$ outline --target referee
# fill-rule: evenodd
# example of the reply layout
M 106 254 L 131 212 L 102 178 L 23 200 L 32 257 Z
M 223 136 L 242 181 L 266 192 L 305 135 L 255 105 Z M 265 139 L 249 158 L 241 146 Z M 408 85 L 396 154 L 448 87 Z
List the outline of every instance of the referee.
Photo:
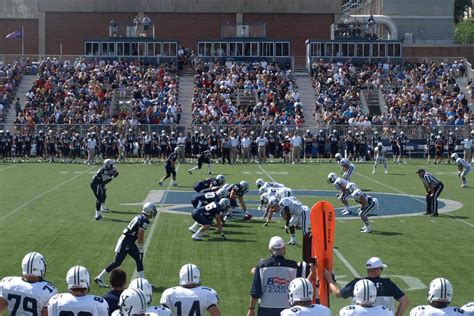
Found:
M 431 214 L 430 216 L 434 217 L 438 217 L 438 198 L 442 191 L 444 187 L 443 183 L 427 172 L 423 169 L 416 170 L 416 172 L 422 181 L 425 187 L 426 191 L 426 203 L 427 205 L 425 215 Z

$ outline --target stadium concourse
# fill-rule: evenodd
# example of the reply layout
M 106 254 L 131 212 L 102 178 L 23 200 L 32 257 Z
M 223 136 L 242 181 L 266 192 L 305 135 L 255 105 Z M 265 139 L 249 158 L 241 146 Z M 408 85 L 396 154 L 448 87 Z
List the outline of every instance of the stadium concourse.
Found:
M 310 267 L 279 271 L 277 275 L 265 276 L 264 265 L 286 258 L 300 261 L 308 238 L 307 216 L 314 202 L 326 199 L 336 207 L 337 222 L 334 272 L 339 285 L 331 281 L 333 314 L 350 302 L 335 301 L 335 297 L 354 297 L 356 305 L 362 301 L 350 279 L 367 275 L 374 283 L 385 284 L 379 275 L 389 262 L 386 273 L 399 285 L 393 292 L 378 291 L 362 303 L 382 305 L 396 315 L 408 314 L 410 309 L 424 302 L 428 291 L 430 308 L 444 308 L 451 303 L 461 306 L 472 300 L 469 259 L 468 245 L 474 236 L 469 205 L 473 203 L 468 182 L 474 135 L 467 97 L 455 81 L 464 75 L 457 64 L 422 63 L 402 66 L 395 63 L 364 65 L 318 62 L 312 68 L 317 104 L 302 104 L 293 72 L 278 64 L 257 62 L 195 63 L 194 92 L 191 104 L 179 105 L 179 75 L 172 64 L 152 66 L 137 62 L 122 62 L 44 59 L 34 65 L 37 76 L 12 128 L 0 130 L 1 177 L 0 224 L 5 233 L 5 252 L 16 255 L 0 257 L 0 273 L 7 276 L 16 272 L 23 255 L 33 250 L 41 253 L 48 262 L 48 277 L 61 290 L 66 270 L 80 263 L 90 269 L 76 268 L 67 279 L 68 290 L 92 288 L 93 292 L 102 293 L 91 281 L 89 273 L 98 278 L 101 287 L 107 284 L 105 267 L 122 265 L 132 279 L 139 275 L 155 285 L 153 302 L 171 309 L 176 316 L 184 301 L 173 302 L 165 288 L 175 286 L 180 266 L 192 262 L 180 275 L 181 291 L 200 288 L 191 275 L 202 273 L 205 284 L 213 288 L 212 304 L 204 305 L 208 297 L 200 292 L 198 307 L 215 315 L 252 315 L 258 308 L 301 308 L 312 299 L 311 295 L 287 301 L 294 276 L 307 277 Z M 379 115 L 368 115 L 359 94 L 376 89 L 381 91 L 387 110 Z M 0 285 L 0 308 L 21 308 L 11 300 L 10 291 L 24 281 L 7 277 Z M 260 268 L 263 286 L 280 279 L 277 291 L 265 293 L 247 272 Z M 226 181 L 209 180 L 203 193 L 191 191 L 197 182 L 221 174 Z M 180 111 L 192 111 L 194 125 L 176 125 Z M 428 211 L 427 200 L 438 202 L 439 218 L 418 216 Z M 103 184 L 91 193 L 89 177 L 97 172 Z M 23 267 L 24 278 L 44 277 L 44 270 L 38 261 L 40 276 Z M 255 106 L 241 107 L 241 96 L 254 96 Z M 303 121 L 313 112 L 319 125 L 306 128 Z M 163 168 L 167 175 L 176 174 L 171 182 L 157 184 Z M 389 163 L 385 173 L 376 174 L 374 162 Z M 269 242 L 271 236 L 287 235 L 290 241 Z M 417 179 L 421 168 L 433 178 Z M 129 101 L 115 108 L 114 97 Z M 441 248 L 446 254 L 428 262 Z M 96 220 L 91 222 L 93 205 L 96 198 Z M 267 261 L 258 261 L 267 256 L 266 247 L 273 256 Z M 365 226 L 358 232 L 359 221 L 345 219 L 361 219 Z M 36 266 L 35 253 L 26 261 Z M 56 306 L 58 298 L 52 298 L 49 306 Z M 214 226 L 219 233 L 203 231 Z M 188 171 L 189 163 L 201 166 Z M 459 176 L 467 183 L 459 188 Z M 129 253 L 137 266 L 126 260 Z M 345 183 L 335 190 L 333 183 Z M 78 246 L 78 235 L 85 240 Z M 85 279 L 84 284 L 70 280 Z M 185 308 L 198 309 L 194 303 Z

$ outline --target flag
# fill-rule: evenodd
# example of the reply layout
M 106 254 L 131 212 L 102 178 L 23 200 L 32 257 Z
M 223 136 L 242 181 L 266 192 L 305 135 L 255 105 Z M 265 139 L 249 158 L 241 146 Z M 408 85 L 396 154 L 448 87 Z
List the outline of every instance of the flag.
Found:
M 7 34 L 5 38 L 8 39 L 14 39 L 23 38 L 23 34 L 22 29 L 18 29 L 20 30 L 17 30 L 9 34 Z

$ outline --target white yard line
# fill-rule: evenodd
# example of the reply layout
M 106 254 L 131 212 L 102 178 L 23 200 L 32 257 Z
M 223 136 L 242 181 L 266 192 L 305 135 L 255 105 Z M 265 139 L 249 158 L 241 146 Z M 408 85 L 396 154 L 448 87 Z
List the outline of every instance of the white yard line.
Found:
M 261 170 L 271 181 L 276 182 L 277 182 L 263 167 L 259 164 L 258 166 Z
M 147 251 L 151 243 L 154 232 L 155 232 L 159 217 L 161 212 L 159 211 L 158 210 L 157 214 L 153 220 L 152 226 L 151 227 L 147 234 L 147 237 L 145 241 L 144 248 L 143 261 L 147 253 Z M 171 178 L 165 192 L 164 193 L 160 203 L 162 203 L 167 200 L 166 199 L 172 185 L 172 183 L 173 179 Z M 138 273 L 136 269 L 135 267 L 135 269 L 132 278 L 132 280 L 138 278 Z M 180 165 L 178 165 L 177 169 L 176 167 L 176 172 L 178 172 Z
M 16 213 L 33 202 L 41 198 L 47 194 L 74 180 L 84 174 L 88 173 L 91 169 L 95 168 L 96 167 L 92 167 L 82 172 L 55 186 L 44 192 L 39 194 L 30 200 L 24 203 L 20 206 L 6 214 L 1 217 L 0 216 L 0 221 L 2 221 L 12 215 Z
M 342 262 L 347 269 L 351 272 L 354 277 L 358 278 L 362 277 L 361 276 L 357 271 L 351 264 L 342 254 L 339 250 L 334 248 L 333 251 L 341 262 Z
M 17 165 L 13 165 L 3 168 L 0 169 L 0 172 L 5 170 L 10 169 L 16 166 Z
M 394 191 L 407 196 L 411 198 L 421 202 L 426 203 L 426 201 L 422 199 L 406 193 L 398 189 L 388 185 L 376 180 L 366 176 L 360 173 L 357 172 L 355 173 L 373 182 L 386 187 Z M 457 218 L 458 217 L 448 214 L 447 214 L 451 219 L 456 220 L 465 224 L 471 227 L 474 227 L 474 224 L 471 223 L 465 220 Z

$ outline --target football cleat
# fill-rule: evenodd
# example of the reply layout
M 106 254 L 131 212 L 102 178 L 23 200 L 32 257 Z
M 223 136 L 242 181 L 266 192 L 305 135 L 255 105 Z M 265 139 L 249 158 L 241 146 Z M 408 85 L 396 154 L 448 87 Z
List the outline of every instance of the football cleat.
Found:
M 104 288 L 108 288 L 109 286 L 101 279 L 97 277 L 94 280 L 94 281 L 99 287 Z
M 363 233 L 371 233 L 372 231 L 370 227 L 366 227 L 362 230 L 360 231 Z
M 188 173 L 192 175 L 192 171 L 190 170 L 188 170 Z
M 101 220 L 102 219 L 102 215 L 99 214 L 97 215 L 93 218 L 97 221 Z
M 344 209 L 340 212 L 344 215 L 350 215 L 351 213 L 352 212 L 348 209 Z
M 291 245 L 296 245 L 296 240 L 291 240 L 286 244 Z
M 202 241 L 203 239 L 199 236 L 195 234 L 190 237 L 194 240 L 198 241 Z
M 178 185 L 176 181 L 173 181 L 172 184 L 174 186 L 178 186 Z
M 109 209 L 104 205 L 106 204 L 102 204 L 101 207 L 101 212 L 108 213 L 109 211 Z
M 163 186 L 163 182 L 161 181 L 159 181 L 159 185 L 162 186 Z

